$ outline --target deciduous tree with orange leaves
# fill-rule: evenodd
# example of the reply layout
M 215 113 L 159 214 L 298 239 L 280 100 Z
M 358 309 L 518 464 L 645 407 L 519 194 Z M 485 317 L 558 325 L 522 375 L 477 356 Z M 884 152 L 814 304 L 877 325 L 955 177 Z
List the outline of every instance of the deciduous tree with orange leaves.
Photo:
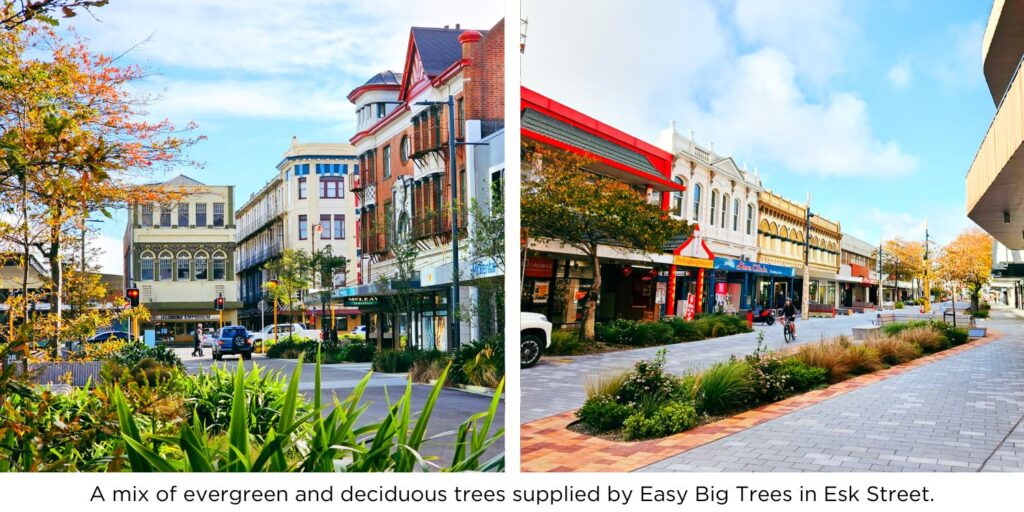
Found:
M 910 280 L 922 276 L 924 271 L 924 247 L 923 242 L 898 238 L 888 240 L 883 244 L 882 263 L 882 270 L 884 275 L 892 277 L 896 288 L 894 295 L 898 297 L 898 284 L 900 280 Z
M 979 306 L 979 297 L 982 287 L 989 282 L 991 276 L 992 262 L 992 237 L 979 228 L 971 228 L 962 232 L 944 247 L 938 259 L 937 273 L 940 278 L 956 287 L 967 287 L 970 292 L 972 309 L 977 311 Z

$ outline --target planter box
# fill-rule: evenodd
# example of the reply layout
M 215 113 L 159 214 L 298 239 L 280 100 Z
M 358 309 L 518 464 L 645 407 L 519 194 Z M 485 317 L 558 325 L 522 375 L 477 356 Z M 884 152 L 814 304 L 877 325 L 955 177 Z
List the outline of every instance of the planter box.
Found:
M 987 336 L 987 327 L 972 327 L 968 329 L 968 336 L 971 338 L 981 338 Z

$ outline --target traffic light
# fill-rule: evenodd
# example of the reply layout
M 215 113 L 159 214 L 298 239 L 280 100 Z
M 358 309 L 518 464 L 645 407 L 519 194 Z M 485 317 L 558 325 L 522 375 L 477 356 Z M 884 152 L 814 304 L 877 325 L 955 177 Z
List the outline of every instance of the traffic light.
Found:
M 222 297 L 217 297 L 214 302 L 214 306 L 216 311 L 222 311 L 224 308 L 224 298 Z
M 138 288 L 130 288 L 126 290 L 125 295 L 126 300 L 128 301 L 131 307 L 138 307 L 140 300 L 140 293 Z

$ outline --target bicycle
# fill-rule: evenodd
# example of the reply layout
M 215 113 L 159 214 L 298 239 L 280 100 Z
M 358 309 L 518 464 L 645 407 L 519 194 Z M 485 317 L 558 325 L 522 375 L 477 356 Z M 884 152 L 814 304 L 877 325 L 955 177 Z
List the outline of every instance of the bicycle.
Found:
M 794 321 L 783 315 L 781 317 L 781 321 L 783 325 L 784 335 L 784 340 L 787 344 L 795 340 L 795 334 L 793 325 Z

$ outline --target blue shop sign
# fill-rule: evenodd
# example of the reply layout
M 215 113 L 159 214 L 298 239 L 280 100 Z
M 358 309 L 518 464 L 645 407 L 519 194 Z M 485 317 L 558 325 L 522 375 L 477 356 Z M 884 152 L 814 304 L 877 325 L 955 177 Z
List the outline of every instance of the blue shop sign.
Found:
M 714 269 L 738 272 L 744 272 L 783 277 L 794 277 L 796 268 L 781 266 L 722 257 L 716 257 L 714 261 Z

